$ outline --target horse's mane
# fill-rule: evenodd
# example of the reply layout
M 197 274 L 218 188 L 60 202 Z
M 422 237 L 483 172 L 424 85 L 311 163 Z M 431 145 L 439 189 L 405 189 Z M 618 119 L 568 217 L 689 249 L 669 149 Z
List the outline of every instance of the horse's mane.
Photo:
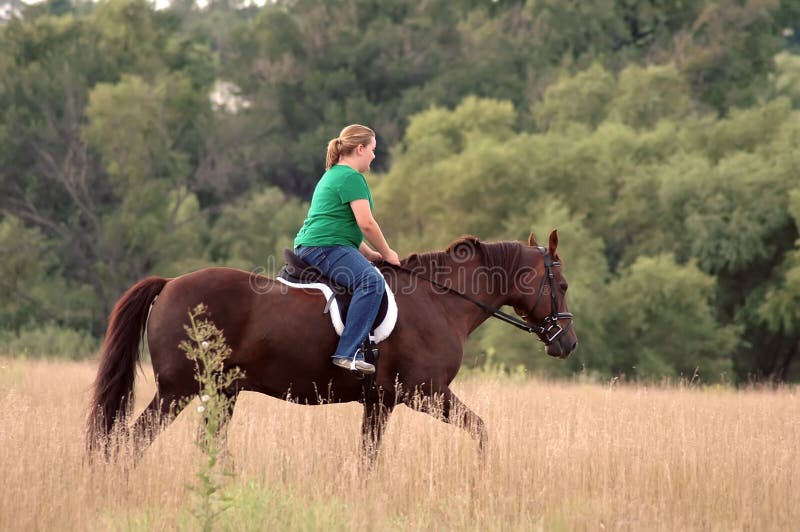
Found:
M 444 264 L 450 264 L 454 262 L 464 262 L 473 256 L 480 255 L 486 266 L 491 267 L 502 267 L 510 271 L 517 266 L 521 252 L 522 244 L 516 241 L 482 242 L 479 238 L 472 235 L 463 235 L 452 242 L 442 251 L 436 251 L 421 253 L 413 253 L 401 260 L 401 266 L 419 273 L 437 271 L 438 266 Z

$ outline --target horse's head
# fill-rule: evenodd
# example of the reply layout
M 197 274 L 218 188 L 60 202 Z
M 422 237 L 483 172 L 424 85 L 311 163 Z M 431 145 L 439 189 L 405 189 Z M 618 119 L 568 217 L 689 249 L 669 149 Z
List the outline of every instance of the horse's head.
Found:
M 537 335 L 545 343 L 547 355 L 566 359 L 577 346 L 577 338 L 573 325 L 573 318 L 568 309 L 566 300 L 567 282 L 562 272 L 561 261 L 557 253 L 558 238 L 557 231 L 553 230 L 550 235 L 548 248 L 540 247 L 531 232 L 527 246 L 523 246 L 521 257 L 521 273 L 518 286 L 519 296 L 519 303 L 513 306 L 517 314 L 529 324 L 537 328 Z

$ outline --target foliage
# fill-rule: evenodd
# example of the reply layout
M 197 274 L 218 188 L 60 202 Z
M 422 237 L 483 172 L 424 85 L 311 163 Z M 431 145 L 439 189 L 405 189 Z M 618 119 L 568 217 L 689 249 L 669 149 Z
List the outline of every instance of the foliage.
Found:
M 668 118 L 680 119 L 686 115 L 691 107 L 689 95 L 679 74 L 672 66 L 653 66 L 643 69 L 636 66 L 630 66 L 621 72 L 616 93 L 610 113 L 611 116 L 636 129 L 652 128 L 660 120 Z
M 250 198 L 243 198 L 223 208 L 210 233 L 210 253 L 215 262 L 251 270 L 256 266 L 265 266 L 268 272 L 275 274 L 283 263 L 283 249 L 293 248 L 293 240 L 298 229 L 302 224 L 308 209 L 308 205 L 286 195 L 277 188 L 271 187 L 252 194 Z
M 220 464 L 225 445 L 224 428 L 235 400 L 228 395 L 228 390 L 235 386 L 236 381 L 244 377 L 244 373 L 237 367 L 225 369 L 225 361 L 231 353 L 223 333 L 210 320 L 200 317 L 207 314 L 207 306 L 200 304 L 189 312 L 190 326 L 183 326 L 189 339 L 181 342 L 179 347 L 195 365 L 195 379 L 199 386 L 201 423 L 198 441 L 198 446 L 205 456 L 196 473 L 197 485 L 190 487 L 198 499 L 192 513 L 204 531 L 212 531 L 220 515 L 232 505 L 231 499 L 222 492 L 224 478 L 233 474 Z
M 34 292 L 31 288 L 43 283 L 57 266 L 57 258 L 52 249 L 52 245 L 38 228 L 25 226 L 19 218 L 9 217 L 0 222 L 0 250 L 4 258 L 0 265 L 0 300 L 3 304 L 1 309 L 3 321 L 10 330 L 30 320 L 45 317 L 40 315 L 41 305 L 46 303 L 33 296 Z
M 145 0 L 114 0 L 98 3 L 53 0 L 29 6 L 0 26 L 0 326 L 6 340 L 31 330 L 88 331 L 98 339 L 114 302 L 133 282 L 149 274 L 171 276 L 212 264 L 278 270 L 282 248 L 290 246 L 322 168 L 325 145 L 346 123 L 366 123 L 378 131 L 378 154 L 371 177 L 378 218 L 392 245 L 402 253 L 440 248 L 465 232 L 489 239 L 525 238 L 531 226 L 541 235 L 558 225 L 581 348 L 566 365 L 530 355 L 530 338 L 506 334 L 493 323 L 480 330 L 469 346 L 468 361 L 480 365 L 489 351 L 503 364 L 552 375 L 588 369 L 606 377 L 618 372 L 673 373 L 694 370 L 684 354 L 656 344 L 665 327 L 654 325 L 652 351 L 637 357 L 618 346 L 603 311 L 612 290 L 642 299 L 657 288 L 640 279 L 671 285 L 686 275 L 702 289 L 713 328 L 736 338 L 734 349 L 724 342 L 713 357 L 700 336 L 689 343 L 704 346 L 694 355 L 706 378 L 732 365 L 737 378 L 794 379 L 800 334 L 797 324 L 797 170 L 800 166 L 800 95 L 797 91 L 800 12 L 791 0 L 630 0 L 466 2 L 280 0 L 259 5 L 216 1 L 201 9 L 192 1 L 176 0 L 161 10 Z M 672 304 L 695 304 L 674 292 Z M 667 320 L 650 309 L 644 315 Z
M 503 116 L 501 101 L 469 101 L 469 116 L 460 106 L 450 111 L 435 108 L 412 118 L 406 137 L 396 150 L 393 169 L 381 178 L 376 190 L 379 205 L 389 205 L 382 219 L 401 247 L 410 250 L 440 247 L 459 232 L 472 232 L 484 238 L 523 238 L 532 221 L 561 227 L 567 278 L 579 280 L 570 296 L 582 347 L 569 363 L 558 367 L 542 357 L 530 356 L 531 339 L 507 333 L 501 324 L 489 323 L 470 345 L 466 361 L 480 365 L 481 354 L 494 350 L 500 360 L 551 375 L 582 369 L 607 375 L 621 373 L 644 375 L 690 375 L 699 367 L 703 378 L 713 380 L 734 370 L 739 376 L 771 374 L 794 358 L 797 331 L 774 328 L 765 342 L 774 348 L 765 354 L 764 344 L 750 344 L 765 314 L 751 311 L 762 303 L 750 299 L 767 290 L 776 295 L 791 285 L 792 266 L 779 267 L 798 235 L 789 210 L 789 191 L 795 186 L 799 135 L 787 100 L 780 98 L 720 120 L 683 111 L 628 125 L 620 124 L 612 112 L 591 131 L 592 124 L 565 123 L 539 134 L 518 133 L 508 121 L 502 128 L 476 127 Z M 652 309 L 636 311 L 655 327 L 651 346 L 641 356 L 628 353 L 632 341 L 596 309 L 607 308 L 613 291 L 628 297 L 647 297 L 665 306 L 663 313 L 677 312 L 684 304 L 699 309 L 693 323 L 704 323 L 707 333 L 668 349 L 668 318 Z M 659 287 L 692 281 L 703 304 L 686 299 L 688 295 L 657 296 Z M 794 320 L 789 302 L 779 305 L 781 320 Z M 653 265 L 641 260 L 672 253 L 675 269 L 662 257 Z M 615 305 L 633 311 L 636 307 L 620 299 Z M 627 69 L 622 75 L 645 75 Z M 579 256 L 574 272 L 570 258 Z M 773 275 L 786 281 L 767 281 Z
M 259 483 L 251 481 L 243 485 L 232 487 L 225 492 L 230 498 L 233 510 L 221 517 L 219 524 L 220 530 L 255 531 L 268 529 L 275 530 L 338 530 L 343 531 L 349 528 L 349 507 L 334 498 L 316 501 L 300 494 L 295 490 L 283 488 L 277 489 L 264 486 Z
M 0 331 L 0 345 L 3 353 L 7 355 L 34 358 L 44 357 L 77 360 L 91 357 L 99 347 L 98 341 L 87 330 L 78 330 L 58 325 L 54 323 L 45 323 L 21 328 L 18 332 Z
M 720 326 L 713 317 L 714 278 L 701 272 L 694 264 L 679 265 L 668 254 L 654 257 L 641 257 L 608 286 L 604 300 L 606 310 L 602 319 L 612 360 L 596 361 L 600 368 L 619 374 L 655 379 L 665 376 L 681 376 L 689 378 L 697 372 L 706 381 L 716 381 L 730 375 L 732 368 L 729 358 L 740 341 L 735 327 Z M 603 362 L 611 366 L 603 368 Z
M 535 108 L 534 112 L 539 128 L 543 130 L 563 128 L 572 123 L 583 123 L 594 129 L 608 115 L 608 106 L 614 95 L 615 83 L 614 77 L 599 64 L 594 64 L 589 68 L 579 72 L 572 76 L 565 76 L 547 87 L 542 100 Z
M 482 234 L 487 224 L 491 224 L 508 208 L 499 190 L 509 190 L 524 177 L 521 161 L 516 158 L 517 145 L 507 142 L 513 135 L 514 110 L 507 102 L 468 98 L 452 111 L 435 107 L 412 118 L 404 140 L 393 154 L 395 162 L 389 174 L 381 178 L 375 189 L 375 197 L 380 209 L 376 215 L 385 222 L 388 233 L 400 242 L 400 248 L 407 248 L 406 238 L 425 249 L 443 246 L 461 233 Z M 483 206 L 479 212 L 473 208 L 478 202 Z M 486 179 L 487 173 L 497 178 Z M 447 209 L 439 208 L 443 202 Z
M 783 332 L 788 334 L 795 335 L 800 327 L 800 248 L 796 248 L 787 258 L 782 268 L 783 272 L 780 282 L 770 288 L 766 293 L 764 299 L 758 308 L 758 317 L 774 332 Z
M 336 497 L 326 497 L 312 496 L 291 486 L 267 486 L 256 480 L 247 480 L 226 486 L 222 493 L 226 500 L 230 502 L 230 510 L 220 514 L 214 522 L 214 530 L 229 532 L 256 532 L 264 530 L 298 530 L 307 531 L 320 530 L 344 532 L 353 528 L 352 520 L 353 512 L 356 508 Z M 130 511 L 110 517 L 112 530 L 152 530 L 165 522 L 171 523 L 163 507 L 149 507 L 142 510 Z M 180 506 L 176 526 L 180 530 L 197 530 L 197 521 L 189 505 Z
M 786 52 L 782 52 L 775 56 L 776 70 L 773 76 L 772 82 L 776 96 L 783 96 L 787 97 L 791 100 L 793 108 L 797 109 L 800 108 L 800 56 Z

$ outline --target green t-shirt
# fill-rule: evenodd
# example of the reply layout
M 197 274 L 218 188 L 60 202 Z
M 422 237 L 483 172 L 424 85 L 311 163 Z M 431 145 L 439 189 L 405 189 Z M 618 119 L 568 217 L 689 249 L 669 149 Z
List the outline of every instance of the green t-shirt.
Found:
M 368 199 L 371 211 L 373 207 L 373 199 L 366 180 L 362 174 L 347 165 L 333 165 L 322 177 L 315 188 L 307 217 L 297 235 L 294 242 L 295 247 L 300 245 L 309 246 L 323 246 L 346 245 L 358 248 L 363 240 L 363 235 L 357 223 L 349 202 L 360 199 Z

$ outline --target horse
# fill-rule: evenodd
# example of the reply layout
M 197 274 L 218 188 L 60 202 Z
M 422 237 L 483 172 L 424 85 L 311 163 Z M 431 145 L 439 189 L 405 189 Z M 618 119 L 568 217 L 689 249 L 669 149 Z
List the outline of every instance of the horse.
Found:
M 484 421 L 458 398 L 449 387 L 461 367 L 466 337 L 492 315 L 538 336 L 548 355 L 566 359 L 578 344 L 566 300 L 567 283 L 557 251 L 558 234 L 552 230 L 547 248 L 538 246 L 532 233 L 526 244 L 517 241 L 485 242 L 473 236 L 459 237 L 443 251 L 409 255 L 399 267 L 381 263 L 380 269 L 395 294 L 399 315 L 393 333 L 381 343 L 377 372 L 366 380 L 329 362 L 338 340 L 328 317 L 323 314 L 324 296 L 307 290 L 290 288 L 267 277 L 237 269 L 210 267 L 169 279 L 151 275 L 129 288 L 113 308 L 101 352 L 88 415 L 86 445 L 90 455 L 105 447 L 114 429 L 130 430 L 140 454 L 199 392 L 194 365 L 179 348 L 191 310 L 203 302 L 213 323 L 223 331 L 231 351 L 224 368 L 240 368 L 245 375 L 223 393 L 229 400 L 228 420 L 239 392 L 250 391 L 309 405 L 357 401 L 363 404 L 361 450 L 366 462 L 374 463 L 382 434 L 394 408 L 400 403 L 470 431 L 481 455 L 488 444 Z M 139 344 L 147 340 L 157 389 L 152 400 L 129 429 L 127 419 L 133 400 L 134 371 L 141 355 Z M 513 306 L 516 317 L 498 310 L 505 305 Z

